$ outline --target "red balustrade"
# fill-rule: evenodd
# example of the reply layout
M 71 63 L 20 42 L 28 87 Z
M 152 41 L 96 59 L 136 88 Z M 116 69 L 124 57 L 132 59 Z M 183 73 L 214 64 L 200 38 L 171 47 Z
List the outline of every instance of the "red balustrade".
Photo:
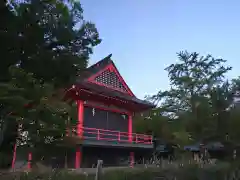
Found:
M 128 132 L 115 131 L 111 130 L 101 129 L 94 128 L 82 127 L 81 130 L 83 133 L 83 137 L 81 138 L 86 139 L 100 140 L 107 141 L 120 142 L 140 144 L 152 144 L 152 136 L 150 135 L 141 134 L 133 133 L 129 134 Z M 76 133 L 76 130 L 75 131 Z

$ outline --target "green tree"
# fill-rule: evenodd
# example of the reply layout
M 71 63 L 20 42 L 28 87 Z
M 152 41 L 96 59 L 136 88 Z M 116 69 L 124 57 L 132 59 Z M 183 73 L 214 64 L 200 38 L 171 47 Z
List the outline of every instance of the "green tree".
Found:
M 180 52 L 178 55 L 178 62 L 167 67 L 168 75 L 170 79 L 171 86 L 170 90 L 158 93 L 150 98 L 155 102 L 161 102 L 161 107 L 169 114 L 173 114 L 175 118 L 182 119 L 186 122 L 187 130 L 192 136 L 194 138 L 198 140 L 205 137 L 216 135 L 216 119 L 220 119 L 221 114 L 216 115 L 216 111 L 219 113 L 226 109 L 230 105 L 227 103 L 223 104 L 221 100 L 225 100 L 225 97 L 229 95 L 228 88 L 228 84 L 226 83 L 224 78 L 226 73 L 232 68 L 230 67 L 225 67 L 224 64 L 226 61 L 222 59 L 216 59 L 209 55 L 204 57 L 196 53 Z M 224 97 L 220 96 L 224 95 Z M 221 97 L 221 99 L 217 98 Z
M 6 15 L 2 16 L 3 22 L 7 22 L 5 26 L 5 31 L 1 32 L 2 43 L 2 47 L 0 51 L 7 58 L 5 61 L 5 66 L 0 67 L 5 70 L 1 72 L 7 73 L 8 66 L 17 64 L 27 72 L 33 73 L 34 77 L 48 82 L 54 82 L 55 86 L 65 87 L 70 84 L 75 82 L 77 76 L 87 65 L 89 56 L 92 52 L 92 48 L 100 43 L 101 41 L 95 25 L 85 20 L 82 15 L 83 11 L 79 2 L 68 0 L 59 0 L 44 1 L 34 0 L 28 0 L 24 1 L 11 1 L 11 4 L 5 5 Z M 2 78 L 7 77 L 4 74 L 0 76 Z M 7 18 L 11 18 L 13 20 L 10 22 Z
M 156 108 L 147 113 L 139 115 L 134 118 L 133 125 L 134 132 L 140 133 L 144 133 L 149 134 L 151 133 L 155 136 L 153 137 L 162 140 L 166 141 L 165 142 L 177 144 L 181 146 L 188 143 L 190 141 L 189 136 L 189 135 L 186 130 L 185 125 L 182 121 L 178 120 L 171 120 L 169 117 L 161 115 L 163 110 L 160 108 Z
M 239 119 L 240 115 L 239 110 L 240 108 L 239 103 L 240 77 L 239 77 L 235 79 L 232 79 L 230 88 L 232 101 L 228 109 L 227 110 L 228 115 L 227 120 L 227 125 L 225 125 L 225 131 L 227 131 L 227 135 L 228 135 L 227 139 L 234 142 L 234 143 L 239 144 L 240 142 L 239 140 L 240 136 L 240 132 L 238 128 L 237 128 L 239 124 Z
M 67 102 L 61 101 L 63 94 L 59 94 L 55 92 L 53 87 L 51 84 L 41 83 L 32 76 L 32 74 L 27 73 L 19 67 L 11 67 L 10 69 L 12 77 L 10 82 L 0 84 L 1 89 L 0 92 L 1 116 L 1 126 L 0 130 L 1 134 L 0 144 L 1 152 L 12 152 L 12 149 L 15 143 L 24 145 L 26 144 L 28 148 L 32 148 L 31 152 L 43 152 L 44 148 L 58 145 L 62 141 L 65 136 L 66 128 L 66 121 L 67 117 L 71 111 L 71 107 Z
M 153 109 L 153 110 L 145 114 L 143 114 L 136 116 L 133 122 L 134 133 L 135 132 L 140 133 L 153 134 L 155 137 L 160 138 L 160 137 L 163 138 L 163 137 L 169 139 L 171 138 L 171 136 L 168 125 L 168 118 L 161 115 L 161 110 L 159 109 Z
M 0 144 L 0 151 L 5 150 L 5 152 L 11 152 L 12 146 L 15 142 L 17 134 L 18 124 L 22 124 L 22 131 L 27 131 L 28 135 L 27 139 L 23 135 L 19 140 L 25 140 L 29 146 L 43 146 L 47 142 L 51 144 L 61 139 L 66 129 L 65 122 L 71 111 L 69 105 L 63 101 L 64 89 L 68 88 L 75 82 L 80 72 L 85 69 L 88 63 L 89 56 L 92 52 L 93 47 L 100 43 L 99 35 L 94 24 L 86 21 L 83 17 L 83 11 L 79 2 L 68 0 L 53 0 L 49 1 L 31 0 L 19 1 L 14 0 L 10 1 L 1 1 L 0 8 L 0 18 L 1 22 L 0 29 L 0 50 L 2 57 L 0 68 L 0 82 L 1 86 L 0 93 L 0 113 L 1 117 L 0 126 L 1 133 Z

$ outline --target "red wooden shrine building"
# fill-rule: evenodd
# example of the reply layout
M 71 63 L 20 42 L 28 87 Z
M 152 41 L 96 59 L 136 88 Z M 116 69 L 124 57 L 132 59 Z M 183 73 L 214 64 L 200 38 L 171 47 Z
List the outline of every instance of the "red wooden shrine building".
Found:
M 132 121 L 134 114 L 148 110 L 154 107 L 153 105 L 136 97 L 125 82 L 111 59 L 111 55 L 107 56 L 107 57 L 86 69 L 79 77 L 78 82 L 69 90 L 67 95 L 76 100 L 78 113 L 78 123 L 76 129 L 76 136 L 81 139 L 80 144 L 76 143 L 75 147 L 68 150 L 67 166 L 71 168 L 90 167 L 97 162 L 98 159 L 102 159 L 105 166 L 123 165 L 125 161 L 133 165 L 134 161 L 143 157 L 149 152 L 153 151 L 152 135 L 138 134 L 132 132 Z M 30 154 L 28 158 L 32 158 Z

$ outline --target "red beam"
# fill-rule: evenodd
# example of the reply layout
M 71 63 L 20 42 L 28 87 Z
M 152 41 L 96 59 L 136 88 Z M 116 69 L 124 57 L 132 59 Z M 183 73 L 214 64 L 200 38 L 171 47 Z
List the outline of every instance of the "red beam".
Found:
M 80 98 L 86 100 L 91 100 L 101 102 L 101 103 L 112 104 L 119 107 L 124 107 L 124 108 L 135 112 L 139 112 L 144 111 L 153 107 L 151 106 L 139 103 L 136 103 L 128 100 L 124 100 L 120 98 L 108 96 L 103 94 L 94 92 L 89 89 L 91 88 L 86 87 L 83 85 L 76 85 L 76 90 L 74 91 L 69 92 L 68 96 L 69 96 L 73 99 L 78 99 Z M 77 94 L 79 95 L 76 95 Z
M 84 106 L 88 107 L 92 107 L 98 109 L 106 111 L 109 111 L 117 113 L 122 114 L 130 115 L 131 114 L 127 111 L 116 109 L 118 108 L 105 107 L 94 104 L 84 104 Z

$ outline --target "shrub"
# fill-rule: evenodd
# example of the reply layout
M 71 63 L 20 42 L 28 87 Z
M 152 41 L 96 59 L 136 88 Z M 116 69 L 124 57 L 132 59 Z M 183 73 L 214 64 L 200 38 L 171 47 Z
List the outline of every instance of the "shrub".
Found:
M 237 176 L 235 169 L 228 164 L 222 164 L 217 165 L 213 166 L 205 165 L 204 167 L 200 167 L 197 165 L 185 165 L 184 167 L 166 168 L 132 168 L 134 169 L 128 168 L 124 169 L 112 170 L 107 171 L 101 176 L 100 180 L 153 180 L 157 179 L 166 180 L 226 180 L 226 177 L 228 177 L 227 180 L 231 180 Z M 0 177 L 1 180 L 61 180 L 94 180 L 94 174 L 86 175 L 88 174 L 83 174 L 72 172 L 61 170 L 63 171 L 54 171 L 47 173 L 40 173 L 36 172 L 26 173 L 13 173 L 1 176 Z

